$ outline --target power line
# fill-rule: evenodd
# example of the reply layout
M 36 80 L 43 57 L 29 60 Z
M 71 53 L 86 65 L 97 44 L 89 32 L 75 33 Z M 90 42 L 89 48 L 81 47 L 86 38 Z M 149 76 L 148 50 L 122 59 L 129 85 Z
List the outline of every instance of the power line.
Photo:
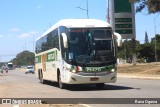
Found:
M 81 6 L 75 7 L 80 9 L 86 11 L 88 20 L 89 18 L 89 11 L 88 7 L 89 9 L 88 4 L 88 0 L 86 0 L 86 6 L 87 4 L 86 9 L 84 8 L 79 7 Z

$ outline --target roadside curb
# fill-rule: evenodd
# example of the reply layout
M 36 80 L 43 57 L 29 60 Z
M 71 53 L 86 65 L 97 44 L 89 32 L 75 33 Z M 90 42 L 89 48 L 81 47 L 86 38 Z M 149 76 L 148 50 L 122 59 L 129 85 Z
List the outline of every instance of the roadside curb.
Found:
M 117 77 L 126 78 L 140 79 L 144 79 L 153 80 L 160 80 L 160 75 L 151 75 L 147 74 L 149 75 L 143 74 L 145 75 L 141 74 L 131 74 L 123 73 L 119 73 L 118 72 Z

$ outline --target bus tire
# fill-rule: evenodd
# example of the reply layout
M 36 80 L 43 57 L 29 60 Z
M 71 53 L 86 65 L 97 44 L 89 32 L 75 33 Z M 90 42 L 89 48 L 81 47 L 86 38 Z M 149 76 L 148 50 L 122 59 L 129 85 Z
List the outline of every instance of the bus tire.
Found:
M 96 86 L 97 89 L 103 89 L 105 84 L 103 83 L 97 83 Z
M 46 82 L 47 81 L 43 79 L 43 75 L 41 71 L 40 76 L 40 83 L 45 84 Z
M 60 89 L 64 89 L 65 85 L 63 82 L 62 84 L 61 75 L 59 71 L 58 76 L 58 84 Z

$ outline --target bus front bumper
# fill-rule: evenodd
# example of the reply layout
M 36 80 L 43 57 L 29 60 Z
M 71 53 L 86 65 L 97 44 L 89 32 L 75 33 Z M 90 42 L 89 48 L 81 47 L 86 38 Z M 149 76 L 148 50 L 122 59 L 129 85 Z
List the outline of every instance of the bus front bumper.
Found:
M 70 76 L 68 76 L 67 81 L 66 81 L 63 83 L 70 84 L 85 84 L 100 83 L 112 83 L 116 82 L 117 76 L 117 72 L 114 72 L 106 75 L 100 76 L 84 76 L 73 73 L 70 73 Z

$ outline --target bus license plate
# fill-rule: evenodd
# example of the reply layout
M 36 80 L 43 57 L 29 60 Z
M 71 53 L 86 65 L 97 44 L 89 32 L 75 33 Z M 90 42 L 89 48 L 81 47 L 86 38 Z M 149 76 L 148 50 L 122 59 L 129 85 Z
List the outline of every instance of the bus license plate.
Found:
M 90 81 L 98 81 L 100 79 L 98 78 L 90 78 Z

